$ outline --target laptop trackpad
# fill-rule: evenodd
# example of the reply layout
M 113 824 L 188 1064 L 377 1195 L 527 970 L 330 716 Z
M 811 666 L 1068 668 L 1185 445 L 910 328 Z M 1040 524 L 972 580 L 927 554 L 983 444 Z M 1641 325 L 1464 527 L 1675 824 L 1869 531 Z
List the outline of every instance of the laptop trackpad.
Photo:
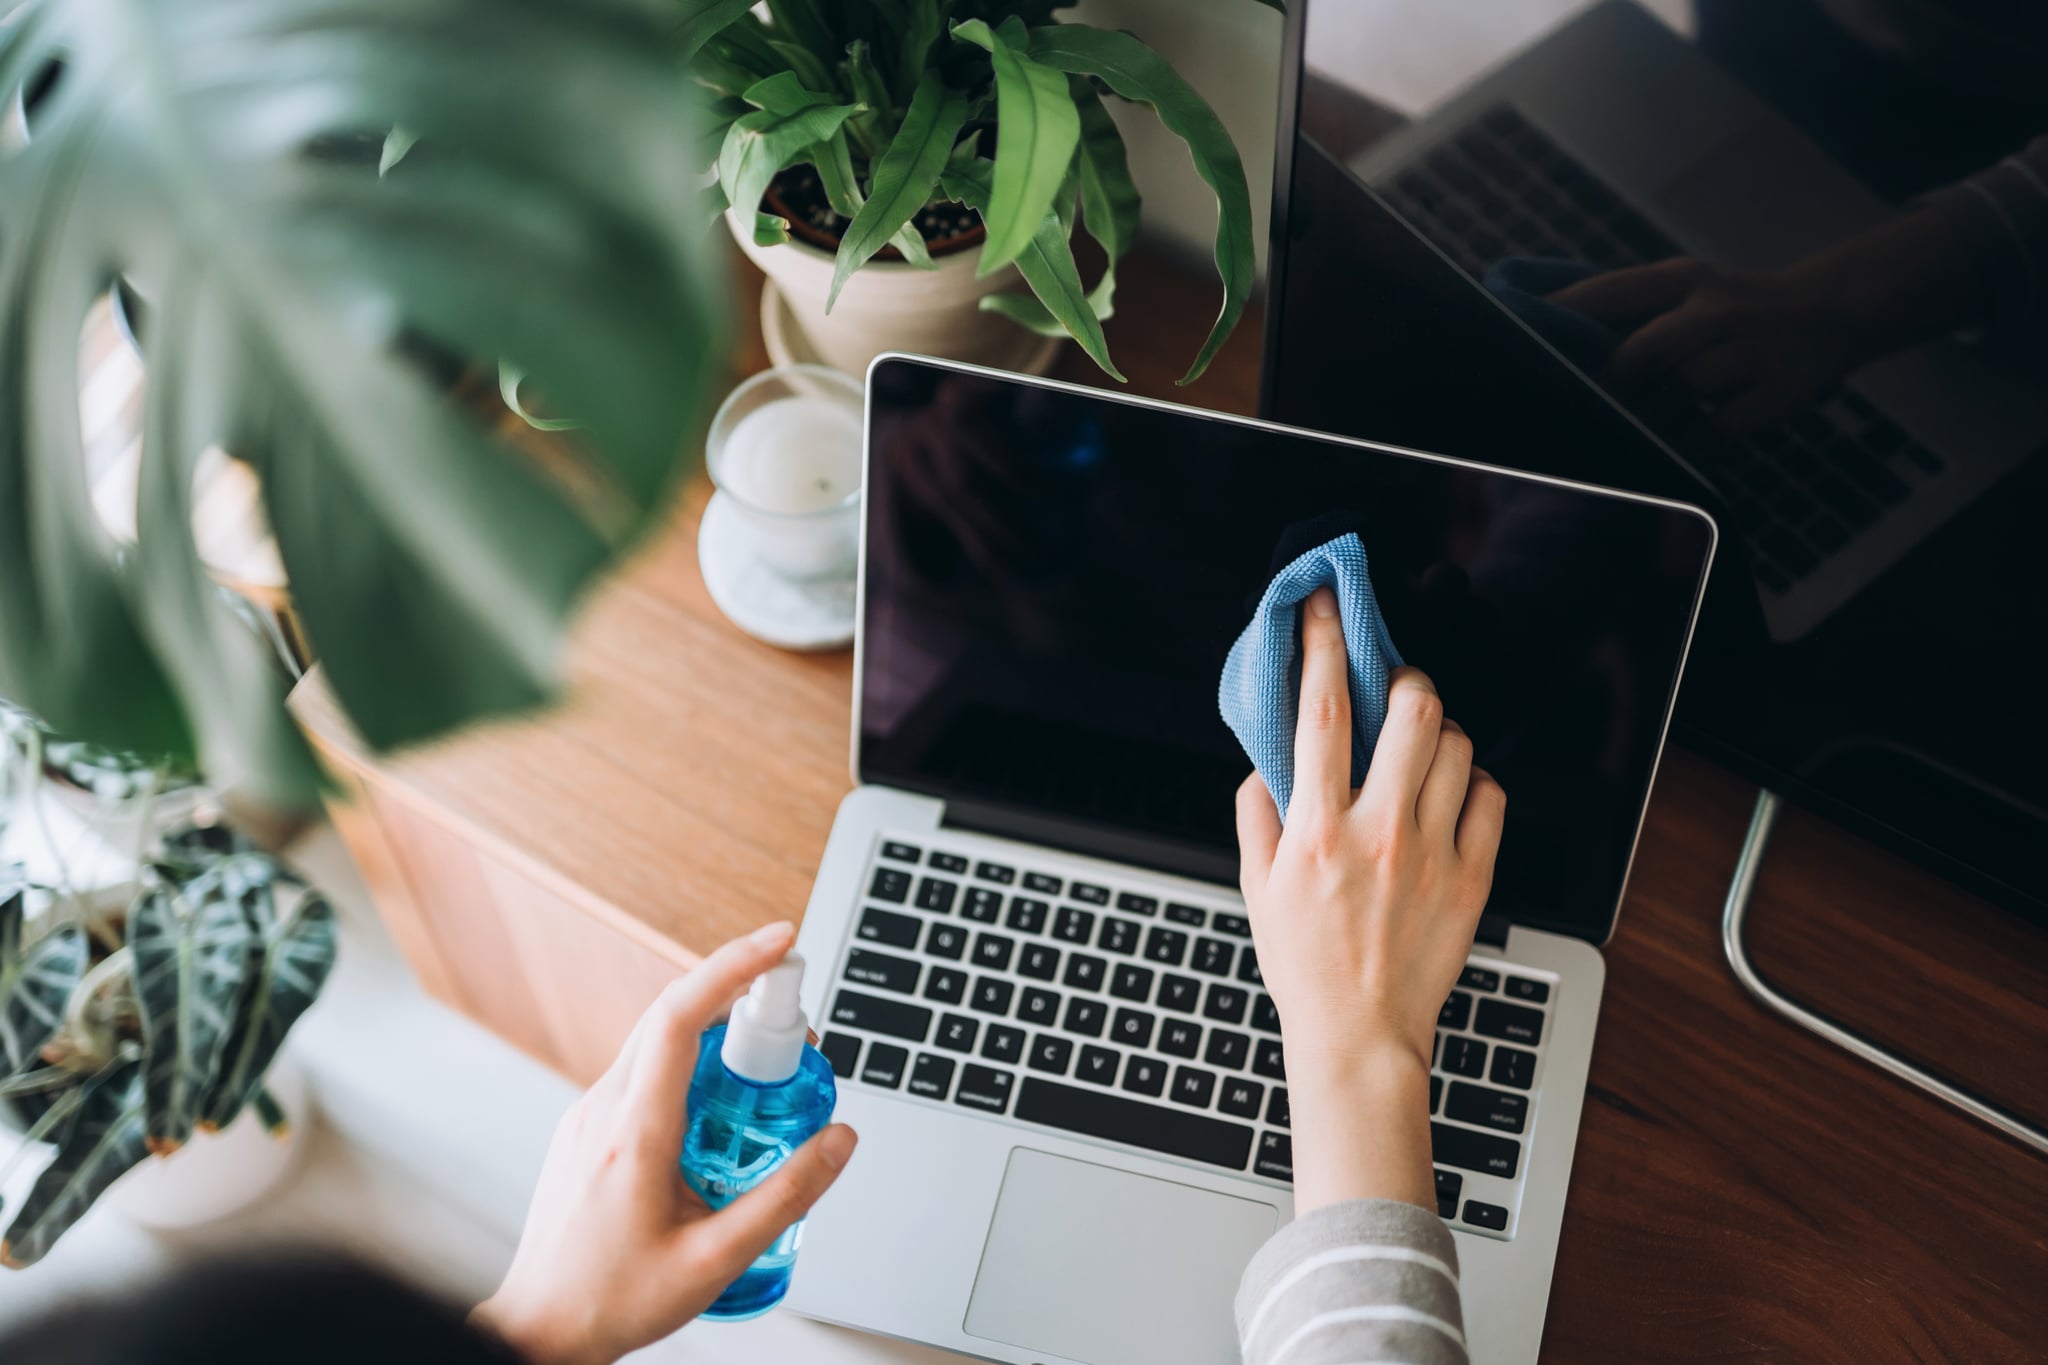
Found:
M 1003 1183 L 964 1325 L 969 1334 L 1097 1365 L 1154 1365 L 1161 1361 L 1231 1365 L 1239 1359 L 1231 1307 L 1243 1268 L 1279 1222 L 1273 1205 L 1022 1148 L 1014 1148 Z

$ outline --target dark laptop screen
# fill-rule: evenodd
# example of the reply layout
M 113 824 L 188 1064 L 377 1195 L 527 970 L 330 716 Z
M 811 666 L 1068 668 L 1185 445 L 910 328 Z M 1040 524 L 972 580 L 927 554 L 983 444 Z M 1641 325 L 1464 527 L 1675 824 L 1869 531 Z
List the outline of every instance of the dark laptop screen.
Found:
M 1427 670 L 1509 795 L 1510 813 L 1492 907 L 1524 923 L 1603 940 L 1611 926 L 1714 538 L 1709 521 L 1689 510 L 1404 454 L 911 361 L 885 360 L 871 374 L 860 752 L 861 779 L 943 796 L 956 810 L 1059 823 L 1067 843 L 1210 878 L 1234 879 L 1233 793 L 1250 766 L 1217 712 L 1219 672 L 1294 527 L 1338 513 L 1356 518 L 1392 638 L 1407 660 Z

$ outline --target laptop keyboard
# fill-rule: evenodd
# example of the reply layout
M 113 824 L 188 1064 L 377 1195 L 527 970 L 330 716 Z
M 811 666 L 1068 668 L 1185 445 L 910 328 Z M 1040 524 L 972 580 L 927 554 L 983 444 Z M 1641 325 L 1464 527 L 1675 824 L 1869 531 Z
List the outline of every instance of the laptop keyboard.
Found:
M 841 1079 L 936 1104 L 951 1105 L 1285 1184 L 1292 1176 L 1288 1095 L 1279 1017 L 1263 984 L 1243 907 L 1169 899 L 1138 887 L 1069 877 L 1063 871 L 933 846 L 928 838 L 881 840 L 865 873 L 864 894 L 833 988 L 819 1046 Z M 1429 1089 L 1439 1214 L 1462 1229 L 1511 1238 L 1554 981 L 1536 973 L 1474 958 L 1441 1011 Z
M 1612 270 L 1683 254 L 1679 246 L 1510 105 L 1492 109 L 1380 188 L 1397 211 L 1476 280 L 1505 256 L 1540 256 L 1585 261 Z M 1748 547 L 1754 575 L 1769 592 L 1785 593 L 1909 496 L 1915 485 L 1941 474 L 1944 461 L 1854 392 L 1845 390 L 1781 427 L 1741 439 L 1681 442 L 1686 454 L 1721 493 Z

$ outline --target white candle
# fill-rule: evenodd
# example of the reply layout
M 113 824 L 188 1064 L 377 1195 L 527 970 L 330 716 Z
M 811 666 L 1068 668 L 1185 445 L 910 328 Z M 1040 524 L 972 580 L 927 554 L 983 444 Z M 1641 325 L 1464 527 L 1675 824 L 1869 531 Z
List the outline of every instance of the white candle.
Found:
M 825 398 L 785 397 L 766 404 L 742 418 L 727 437 L 715 471 L 718 483 L 742 502 L 760 510 L 786 515 L 811 515 L 836 507 L 858 488 L 860 475 L 860 414 L 841 403 Z

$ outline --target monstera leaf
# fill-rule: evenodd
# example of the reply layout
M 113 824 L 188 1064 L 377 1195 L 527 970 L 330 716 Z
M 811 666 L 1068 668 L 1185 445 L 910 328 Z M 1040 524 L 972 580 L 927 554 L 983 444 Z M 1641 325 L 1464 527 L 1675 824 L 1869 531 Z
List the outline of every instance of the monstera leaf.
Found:
M 149 1151 L 166 1155 L 181 1146 L 196 1130 L 208 1095 L 214 1089 L 252 983 L 260 936 L 245 902 L 246 889 L 228 874 L 235 860 L 224 861 L 184 885 L 160 884 L 143 893 L 131 910 L 128 934 L 136 994 L 141 1005 L 144 1038 L 143 1081 L 148 1113 L 147 1140 Z
M 200 456 L 216 447 L 253 468 L 301 617 L 337 697 L 370 744 L 388 747 L 547 698 L 558 686 L 565 621 L 587 588 L 652 523 L 679 473 L 704 378 L 718 368 L 700 254 L 691 107 L 660 7 L 622 0 L 25 0 L 0 22 L 0 110 L 27 92 L 27 139 L 0 129 L 0 688 L 68 735 L 144 753 L 190 757 L 272 799 L 311 801 L 315 767 L 282 707 L 274 660 L 222 601 L 196 552 L 190 514 Z M 147 383 L 135 546 L 116 545 L 95 517 L 81 445 L 79 356 L 82 323 L 119 276 L 140 296 Z M 545 464 L 500 439 L 489 421 L 451 400 L 429 354 L 482 370 L 507 362 L 578 428 L 576 444 Z M 379 154 L 399 128 L 412 149 L 380 175 Z
M 26 920 L 27 885 L 18 880 L 0 880 L 0 1081 L 32 1067 L 39 1051 L 61 1027 L 67 1002 L 89 966 L 89 947 L 84 931 L 74 924 L 64 925 L 29 942 Z
M 25 1196 L 0 1241 L 0 1263 L 15 1269 L 37 1262 L 115 1180 L 147 1156 L 140 1065 L 126 1059 L 111 1066 L 79 1092 L 75 1112 L 54 1157 Z

